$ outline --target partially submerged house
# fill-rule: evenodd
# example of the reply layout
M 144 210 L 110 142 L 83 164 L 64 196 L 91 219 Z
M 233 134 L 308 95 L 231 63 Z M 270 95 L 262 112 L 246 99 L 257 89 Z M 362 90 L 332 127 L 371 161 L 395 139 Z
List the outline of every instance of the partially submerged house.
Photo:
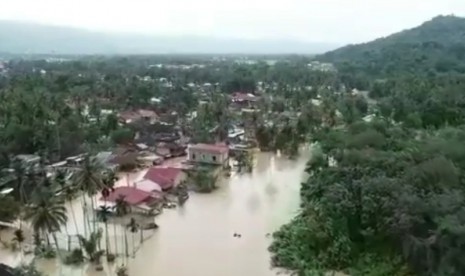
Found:
M 137 148 L 129 147 L 119 147 L 114 150 L 113 149 L 111 163 L 116 164 L 117 164 L 119 169 L 132 168 L 136 167 L 138 163 L 137 159 L 139 155 L 137 150 L 135 149 Z
M 158 143 L 155 147 L 155 153 L 160 156 L 161 156 L 166 159 L 170 158 L 183 156 L 186 155 L 186 150 L 187 146 L 184 145 L 176 142 L 160 142 L 162 143 Z
M 151 192 L 152 191 L 165 191 L 177 186 L 186 178 L 185 174 L 182 170 L 178 168 L 166 167 L 151 167 L 146 173 L 141 181 L 135 183 L 136 187 L 145 191 Z
M 135 148 L 127 147 L 119 147 L 110 152 L 111 151 L 106 151 L 98 153 L 95 157 L 98 162 L 107 169 L 114 170 L 130 168 L 137 167 L 139 154 Z
M 154 209 L 153 206 L 160 202 L 163 198 L 163 195 L 161 193 L 149 192 L 145 191 L 132 187 L 122 186 L 124 187 L 118 187 L 111 191 L 108 197 L 104 198 L 100 198 L 100 202 L 99 205 L 115 206 L 118 200 L 124 200 L 128 204 L 132 211 L 139 212 L 150 212 Z
M 229 149 L 227 145 L 221 144 L 193 144 L 188 146 L 187 150 L 188 154 L 188 161 L 195 163 L 205 164 L 220 165 L 224 167 L 228 166 L 229 158 Z

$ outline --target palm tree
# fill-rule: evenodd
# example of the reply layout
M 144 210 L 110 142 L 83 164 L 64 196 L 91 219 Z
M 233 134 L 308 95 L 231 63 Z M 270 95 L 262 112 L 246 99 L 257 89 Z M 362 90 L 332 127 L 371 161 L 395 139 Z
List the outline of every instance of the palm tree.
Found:
M 57 252 L 60 256 L 58 242 L 56 235 L 56 232 L 60 231 L 61 226 L 65 225 L 68 219 L 63 199 L 59 197 L 54 196 L 50 196 L 50 194 L 45 194 L 41 197 L 37 196 L 37 201 L 33 202 L 29 207 L 26 213 L 26 219 L 30 221 L 32 226 L 33 230 L 38 233 L 46 233 L 48 240 L 48 234 L 51 233 L 54 240 Z
M 20 229 L 18 229 L 14 231 L 14 234 L 13 241 L 17 243 L 20 251 L 21 253 L 21 258 L 22 256 L 22 244 L 25 240 L 24 234 L 22 230 Z
M 78 235 L 79 241 L 87 256 L 90 262 L 95 263 L 93 264 L 99 265 L 100 263 L 101 256 L 103 255 L 104 251 L 102 250 L 98 250 L 98 246 L 102 237 L 102 232 L 100 228 L 98 231 L 94 232 L 91 233 L 88 239 L 87 239 L 81 235 Z
M 72 217 L 76 232 L 76 234 L 79 234 L 79 230 L 76 218 L 75 212 L 73 207 L 72 200 L 73 200 L 75 195 L 75 191 L 72 187 L 68 186 L 66 186 L 63 190 L 63 195 L 65 199 L 68 203 L 69 207 Z
M 100 220 L 104 222 L 105 228 L 105 236 L 106 248 L 106 252 L 107 256 L 109 255 L 110 251 L 109 241 L 108 224 L 108 217 L 110 216 L 111 212 L 111 208 L 105 205 L 106 206 L 100 206 L 100 208 L 98 214 Z
M 21 208 L 22 208 L 26 205 L 27 198 L 25 188 L 26 183 L 28 178 L 29 168 L 25 166 L 20 160 L 15 160 L 12 164 L 12 168 L 13 168 L 12 172 L 4 176 L 0 181 L 2 186 L 7 185 L 11 185 L 15 190 L 17 198 L 19 198 L 19 202 L 21 203 Z M 19 217 L 19 223 L 21 229 L 22 227 L 22 218 L 21 213 Z M 24 211 L 23 209 L 20 211 Z
M 105 184 L 103 180 L 103 169 L 100 164 L 96 159 L 85 157 L 83 164 L 79 170 L 74 174 L 76 186 L 82 191 L 89 196 L 91 200 L 91 204 L 92 212 L 94 216 L 93 230 L 95 231 L 96 226 L 95 222 L 94 203 L 92 196 L 96 195 L 100 191 L 105 188 Z M 87 205 L 84 196 L 84 205 Z
M 139 230 L 140 226 L 136 221 L 135 218 L 131 218 L 129 223 L 127 224 L 127 228 L 129 229 L 132 234 L 132 241 L 133 253 L 133 257 L 135 254 L 135 240 L 134 236 L 137 231 Z
M 74 212 L 71 202 L 74 196 L 74 192 L 72 188 L 68 185 L 67 180 L 67 174 L 65 170 L 59 169 L 54 176 L 53 181 L 58 187 L 64 199 L 66 205 L 66 202 L 69 202 L 69 205 L 74 223 L 77 235 L 79 232 Z M 44 181 L 44 185 L 45 183 L 48 189 L 52 185 L 52 183 L 49 183 L 48 178 L 45 176 L 46 181 Z M 69 239 L 69 234 L 67 226 L 67 224 L 65 229 Z
M 122 216 L 128 214 L 130 209 L 129 205 L 126 201 L 124 196 L 121 195 L 121 196 L 116 199 L 114 208 L 115 208 L 116 213 L 118 216 Z
M 109 197 L 110 192 L 114 192 L 114 186 L 118 178 L 114 171 L 107 171 L 104 178 L 104 182 L 106 187 L 102 192 L 102 197 L 103 197 L 105 201 L 105 205 L 106 207 L 107 199 L 108 195 Z M 118 248 L 117 243 L 118 245 L 117 234 L 117 227 L 116 223 L 113 223 L 114 239 L 115 245 L 114 243 L 115 249 L 115 256 L 118 252 Z

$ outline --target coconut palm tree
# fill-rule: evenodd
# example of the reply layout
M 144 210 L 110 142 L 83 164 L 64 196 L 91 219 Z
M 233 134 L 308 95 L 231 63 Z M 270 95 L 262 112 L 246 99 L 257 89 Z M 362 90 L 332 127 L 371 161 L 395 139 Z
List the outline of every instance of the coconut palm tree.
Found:
M 110 194 L 110 193 L 114 191 L 114 186 L 116 182 L 118 179 L 117 175 L 112 170 L 106 172 L 104 178 L 104 183 L 106 187 L 102 191 L 102 197 L 104 198 L 105 202 L 105 207 L 107 202 L 107 198 Z M 115 254 L 119 253 L 118 252 L 118 248 L 117 243 L 118 245 L 117 234 L 117 227 L 116 223 L 113 223 L 114 239 L 115 245 L 114 243 L 115 249 Z
M 18 229 L 14 231 L 13 243 L 14 242 L 16 242 L 18 245 L 19 249 L 21 253 L 21 258 L 22 256 L 22 245 L 25 240 L 24 234 L 22 230 L 23 229 Z
M 28 177 L 30 169 L 23 164 L 20 160 L 15 160 L 12 164 L 12 171 L 6 175 L 0 180 L 1 186 L 9 186 L 15 188 L 15 197 L 18 198 L 22 208 L 26 206 L 27 198 L 26 191 L 25 187 L 28 181 Z M 22 214 L 24 210 L 20 210 L 19 223 L 20 228 L 22 228 Z
M 74 198 L 76 192 L 75 191 L 72 187 L 68 186 L 65 186 L 63 190 L 63 195 L 66 202 L 68 202 L 69 209 L 71 213 L 73 221 L 75 228 L 76 234 L 79 234 L 79 229 L 76 218 L 75 212 L 73 206 L 72 201 Z
M 36 200 L 29 205 L 26 214 L 26 219 L 29 220 L 34 231 L 38 233 L 46 233 L 48 240 L 48 234 L 52 234 L 53 239 L 54 239 L 57 252 L 60 256 L 58 242 L 56 235 L 56 232 L 60 231 L 61 227 L 66 224 L 68 219 L 65 206 L 64 201 L 61 197 L 53 196 L 49 194 L 45 194 L 42 196 L 36 196 Z
M 78 171 L 74 175 L 74 180 L 77 187 L 82 191 L 89 196 L 91 200 L 91 204 L 92 212 L 94 216 L 93 230 L 95 231 L 96 226 L 95 222 L 94 203 L 92 196 L 96 195 L 100 191 L 105 188 L 105 184 L 103 180 L 103 169 L 101 165 L 97 160 L 93 158 L 85 157 L 84 161 L 82 165 Z M 85 200 L 84 196 L 84 205 L 87 205 Z
M 90 262 L 95 263 L 93 264 L 99 265 L 100 263 L 101 256 L 103 255 L 104 251 L 102 250 L 98 250 L 98 246 L 102 237 L 102 232 L 100 228 L 98 231 L 94 232 L 91 233 L 88 239 L 87 239 L 81 235 L 78 235 L 79 241 L 87 256 Z
M 129 205 L 126 201 L 124 196 L 121 196 L 116 199 L 114 209 L 117 216 L 123 216 L 129 213 L 130 209 Z M 127 234 L 125 229 L 123 228 L 121 232 L 125 234 L 122 236 L 123 242 L 122 240 L 123 246 L 123 250 L 127 253 L 124 255 L 128 256 L 129 255 L 128 251 L 127 238 Z M 116 228 L 115 231 L 115 242 L 117 237 L 116 232 Z M 115 229 L 116 227 L 116 222 L 114 225 Z M 124 259 L 123 257 L 123 261 L 124 263 Z M 114 243 L 117 244 L 117 242 Z
M 130 206 L 129 205 L 125 199 L 125 197 L 121 195 L 121 196 L 116 199 L 114 209 L 115 207 L 115 211 L 118 216 L 122 216 L 128 214 L 130 210 Z
M 43 183 L 47 190 L 52 188 L 50 187 L 56 188 L 61 196 L 64 198 L 65 204 L 69 201 L 69 205 L 74 223 L 75 224 L 76 234 L 80 233 L 79 232 L 73 208 L 71 202 L 74 196 L 74 192 L 71 186 L 68 185 L 67 180 L 67 174 L 65 170 L 59 169 L 55 174 L 51 182 L 45 175 Z M 70 236 L 68 231 L 67 224 L 65 230 L 68 237 Z
M 127 224 L 127 228 L 129 229 L 132 234 L 132 241 L 133 253 L 133 257 L 135 254 L 135 240 L 134 236 L 136 232 L 137 233 L 140 227 L 140 225 L 136 222 L 135 218 L 131 218 L 129 223 Z
M 106 206 L 100 206 L 100 208 L 98 214 L 99 219 L 104 222 L 105 228 L 105 234 L 106 252 L 107 256 L 109 255 L 110 251 L 108 227 L 108 219 L 111 213 L 111 208 L 105 205 Z

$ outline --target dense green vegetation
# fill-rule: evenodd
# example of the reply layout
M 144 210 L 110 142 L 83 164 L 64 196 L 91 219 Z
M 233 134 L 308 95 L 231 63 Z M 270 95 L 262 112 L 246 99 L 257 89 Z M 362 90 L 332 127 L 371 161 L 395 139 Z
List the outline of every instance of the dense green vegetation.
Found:
M 418 27 L 367 43 L 359 45 L 351 45 L 326 53 L 316 58 L 319 60 L 336 63 L 341 74 L 352 80 L 346 84 L 354 86 L 367 85 L 370 79 L 412 75 L 421 76 L 433 76 L 437 74 L 460 74 L 465 73 L 465 19 L 453 16 L 439 16 Z
M 332 127 L 320 127 L 315 123 L 311 129 L 311 139 L 317 146 L 307 169 L 310 176 L 301 187 L 302 212 L 290 223 L 274 234 L 274 241 L 270 249 L 274 254 L 273 261 L 275 265 L 287 267 L 298 271 L 299 275 L 322 275 L 327 271 L 343 271 L 350 275 L 464 275 L 465 268 L 460 260 L 463 255 L 465 192 L 464 188 L 465 154 L 463 143 L 465 132 L 463 57 L 458 47 L 463 47 L 464 19 L 452 17 L 439 17 L 417 28 L 363 45 L 347 47 L 325 55 L 320 58 L 336 62 L 341 75 L 349 74 L 352 79 L 364 80 L 358 84 L 370 88 L 370 96 L 376 100 L 372 107 L 376 115 L 370 122 L 347 117 L 348 113 L 343 113 L 343 120 Z

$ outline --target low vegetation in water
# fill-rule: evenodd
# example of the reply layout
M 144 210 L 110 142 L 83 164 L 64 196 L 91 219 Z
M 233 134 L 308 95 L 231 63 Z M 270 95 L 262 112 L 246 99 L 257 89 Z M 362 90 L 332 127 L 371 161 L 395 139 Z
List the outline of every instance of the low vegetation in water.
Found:
M 189 173 L 188 179 L 188 183 L 191 183 L 193 190 L 200 193 L 208 193 L 212 192 L 217 188 L 217 184 L 218 178 L 212 171 L 205 169 L 198 169 L 200 170 L 193 171 Z

